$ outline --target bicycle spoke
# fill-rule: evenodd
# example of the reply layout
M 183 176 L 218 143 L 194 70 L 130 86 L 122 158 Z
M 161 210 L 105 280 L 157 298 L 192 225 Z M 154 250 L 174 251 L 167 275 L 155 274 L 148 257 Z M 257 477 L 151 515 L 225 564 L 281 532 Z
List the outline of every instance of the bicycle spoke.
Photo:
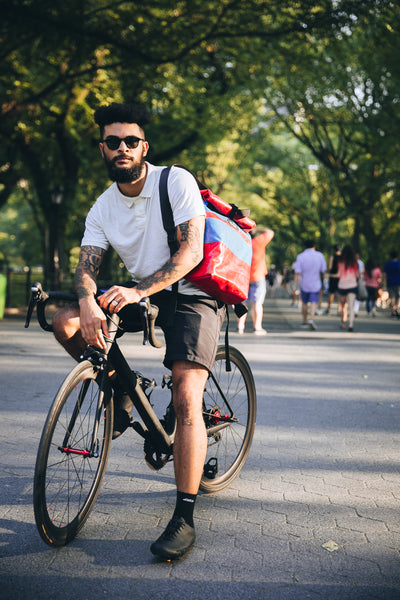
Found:
M 204 398 L 204 416 L 206 427 L 209 431 L 207 455 L 204 474 L 200 486 L 203 491 L 217 491 L 228 485 L 238 474 L 244 463 L 251 445 L 254 430 L 256 410 L 256 398 L 253 378 L 247 362 L 241 353 L 234 348 L 230 348 L 232 370 L 228 373 L 225 368 L 225 352 L 222 346 L 218 351 L 214 367 L 205 387 Z

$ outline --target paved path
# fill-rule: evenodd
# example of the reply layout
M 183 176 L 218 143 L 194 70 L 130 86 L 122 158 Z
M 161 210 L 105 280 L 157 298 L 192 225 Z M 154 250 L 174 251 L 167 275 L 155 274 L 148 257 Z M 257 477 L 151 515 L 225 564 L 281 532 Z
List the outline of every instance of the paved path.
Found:
M 253 599 L 399 600 L 400 596 L 400 371 L 399 339 L 400 323 L 380 313 L 376 320 L 357 317 L 355 334 L 340 331 L 337 317 L 319 317 L 317 332 L 300 330 L 300 311 L 291 307 L 288 300 L 267 300 L 264 324 L 269 332 L 265 338 L 231 333 L 231 343 L 243 350 L 251 364 L 258 388 L 258 420 L 251 453 L 239 478 L 227 489 L 215 495 L 199 495 L 196 507 L 197 542 L 191 553 L 179 563 L 158 563 L 149 552 L 149 544 L 162 531 L 173 509 L 175 494 L 172 466 L 154 474 L 144 463 L 140 439 L 129 431 L 113 444 L 108 471 L 96 507 L 79 537 L 66 548 L 54 550 L 43 544 L 35 528 L 31 501 L 33 472 L 38 441 L 50 400 L 72 362 L 55 342 L 35 324 L 26 332 L 20 319 L 7 318 L 0 322 L 0 541 L 0 598 L 17 600 L 114 599 L 200 600 Z M 121 340 L 127 353 L 145 371 L 160 376 L 160 351 L 135 345 L 138 335 Z

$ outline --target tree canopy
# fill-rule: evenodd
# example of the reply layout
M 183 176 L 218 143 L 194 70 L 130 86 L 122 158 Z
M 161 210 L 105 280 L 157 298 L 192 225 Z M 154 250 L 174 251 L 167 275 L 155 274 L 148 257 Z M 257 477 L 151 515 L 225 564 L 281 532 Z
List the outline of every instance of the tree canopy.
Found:
M 322 250 L 328 250 L 334 236 L 351 237 L 358 249 L 383 255 L 397 240 L 398 178 L 397 154 L 400 92 L 398 69 L 399 10 L 393 2 L 373 0 L 323 0 L 319 1 L 263 0 L 176 1 L 154 0 L 150 6 L 134 1 L 75 0 L 65 3 L 43 0 L 0 0 L 0 99 L 0 208 L 10 201 L 28 202 L 40 239 L 47 276 L 54 281 L 60 266 L 66 270 L 69 251 L 80 242 L 86 211 L 107 183 L 97 151 L 98 132 L 93 122 L 93 111 L 98 105 L 112 101 L 138 101 L 147 105 L 154 119 L 147 132 L 151 145 L 150 160 L 157 163 L 185 162 L 217 192 L 240 204 L 250 204 L 260 223 L 272 224 L 277 233 L 272 248 L 295 254 L 306 235 L 317 235 Z

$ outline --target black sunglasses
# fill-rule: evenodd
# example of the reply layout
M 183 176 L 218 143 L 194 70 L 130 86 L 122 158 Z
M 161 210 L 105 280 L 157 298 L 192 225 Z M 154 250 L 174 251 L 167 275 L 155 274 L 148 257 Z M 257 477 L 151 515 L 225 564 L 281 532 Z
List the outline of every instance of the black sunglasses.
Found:
M 117 150 L 120 146 L 121 142 L 124 142 L 128 149 L 134 149 L 138 147 L 139 141 L 145 141 L 144 139 L 133 136 L 128 136 L 124 138 L 120 138 L 117 136 L 108 136 L 106 139 L 102 140 L 107 146 L 111 150 Z

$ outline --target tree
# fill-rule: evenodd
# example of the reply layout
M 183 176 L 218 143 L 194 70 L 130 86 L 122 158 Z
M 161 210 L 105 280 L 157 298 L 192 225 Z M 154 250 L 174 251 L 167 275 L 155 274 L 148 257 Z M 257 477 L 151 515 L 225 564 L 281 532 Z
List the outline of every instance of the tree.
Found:
M 275 71 L 268 77 L 270 84 L 264 93 L 276 117 L 314 156 L 329 174 L 333 184 L 340 195 L 347 217 L 352 221 L 352 242 L 356 249 L 382 259 L 388 248 L 381 244 L 388 235 L 393 241 L 399 227 L 393 220 L 399 205 L 396 190 L 400 172 L 397 158 L 400 142 L 399 110 L 400 90 L 398 71 L 395 66 L 399 57 L 398 31 L 399 17 L 393 3 L 376 3 L 369 14 L 354 21 L 353 26 L 344 28 L 334 38 L 318 39 L 311 35 L 307 44 L 301 44 L 302 56 L 294 64 L 289 57 L 297 47 L 293 43 L 281 52 L 281 64 L 275 65 Z M 280 78 L 277 87 L 277 76 L 281 72 L 285 61 L 289 67 L 285 78 Z
M 46 272 L 51 284 L 58 284 L 57 253 L 65 263 L 64 237 L 76 217 L 77 204 L 88 204 L 105 180 L 96 174 L 100 166 L 96 156 L 97 132 L 92 123 L 93 109 L 102 102 L 134 98 L 149 105 L 154 115 L 154 126 L 149 132 L 157 151 L 150 155 L 155 160 L 173 161 L 183 155 L 188 156 L 188 165 L 207 173 L 211 167 L 198 159 L 206 142 L 215 144 L 233 132 L 244 110 L 248 110 L 247 127 L 251 130 L 259 98 L 247 99 L 254 89 L 260 90 L 266 67 L 270 68 L 277 51 L 282 49 L 281 39 L 299 46 L 310 36 L 330 36 L 341 28 L 351 25 L 354 15 L 365 15 L 374 1 L 329 1 L 294 3 L 288 0 L 254 0 L 244 3 L 237 0 L 202 1 L 198 0 L 182 0 L 172 5 L 168 0 L 156 0 L 150 6 L 133 1 L 107 3 L 103 0 L 71 1 L 63 4 L 39 0 L 0 0 L 0 92 L 3 99 L 0 117 L 0 206 L 6 202 L 22 178 L 28 181 L 26 192 L 43 235 L 46 252 Z M 70 245 L 76 244 L 78 233 L 72 231 Z M 61 205 L 53 202 L 59 192 L 63 193 Z

